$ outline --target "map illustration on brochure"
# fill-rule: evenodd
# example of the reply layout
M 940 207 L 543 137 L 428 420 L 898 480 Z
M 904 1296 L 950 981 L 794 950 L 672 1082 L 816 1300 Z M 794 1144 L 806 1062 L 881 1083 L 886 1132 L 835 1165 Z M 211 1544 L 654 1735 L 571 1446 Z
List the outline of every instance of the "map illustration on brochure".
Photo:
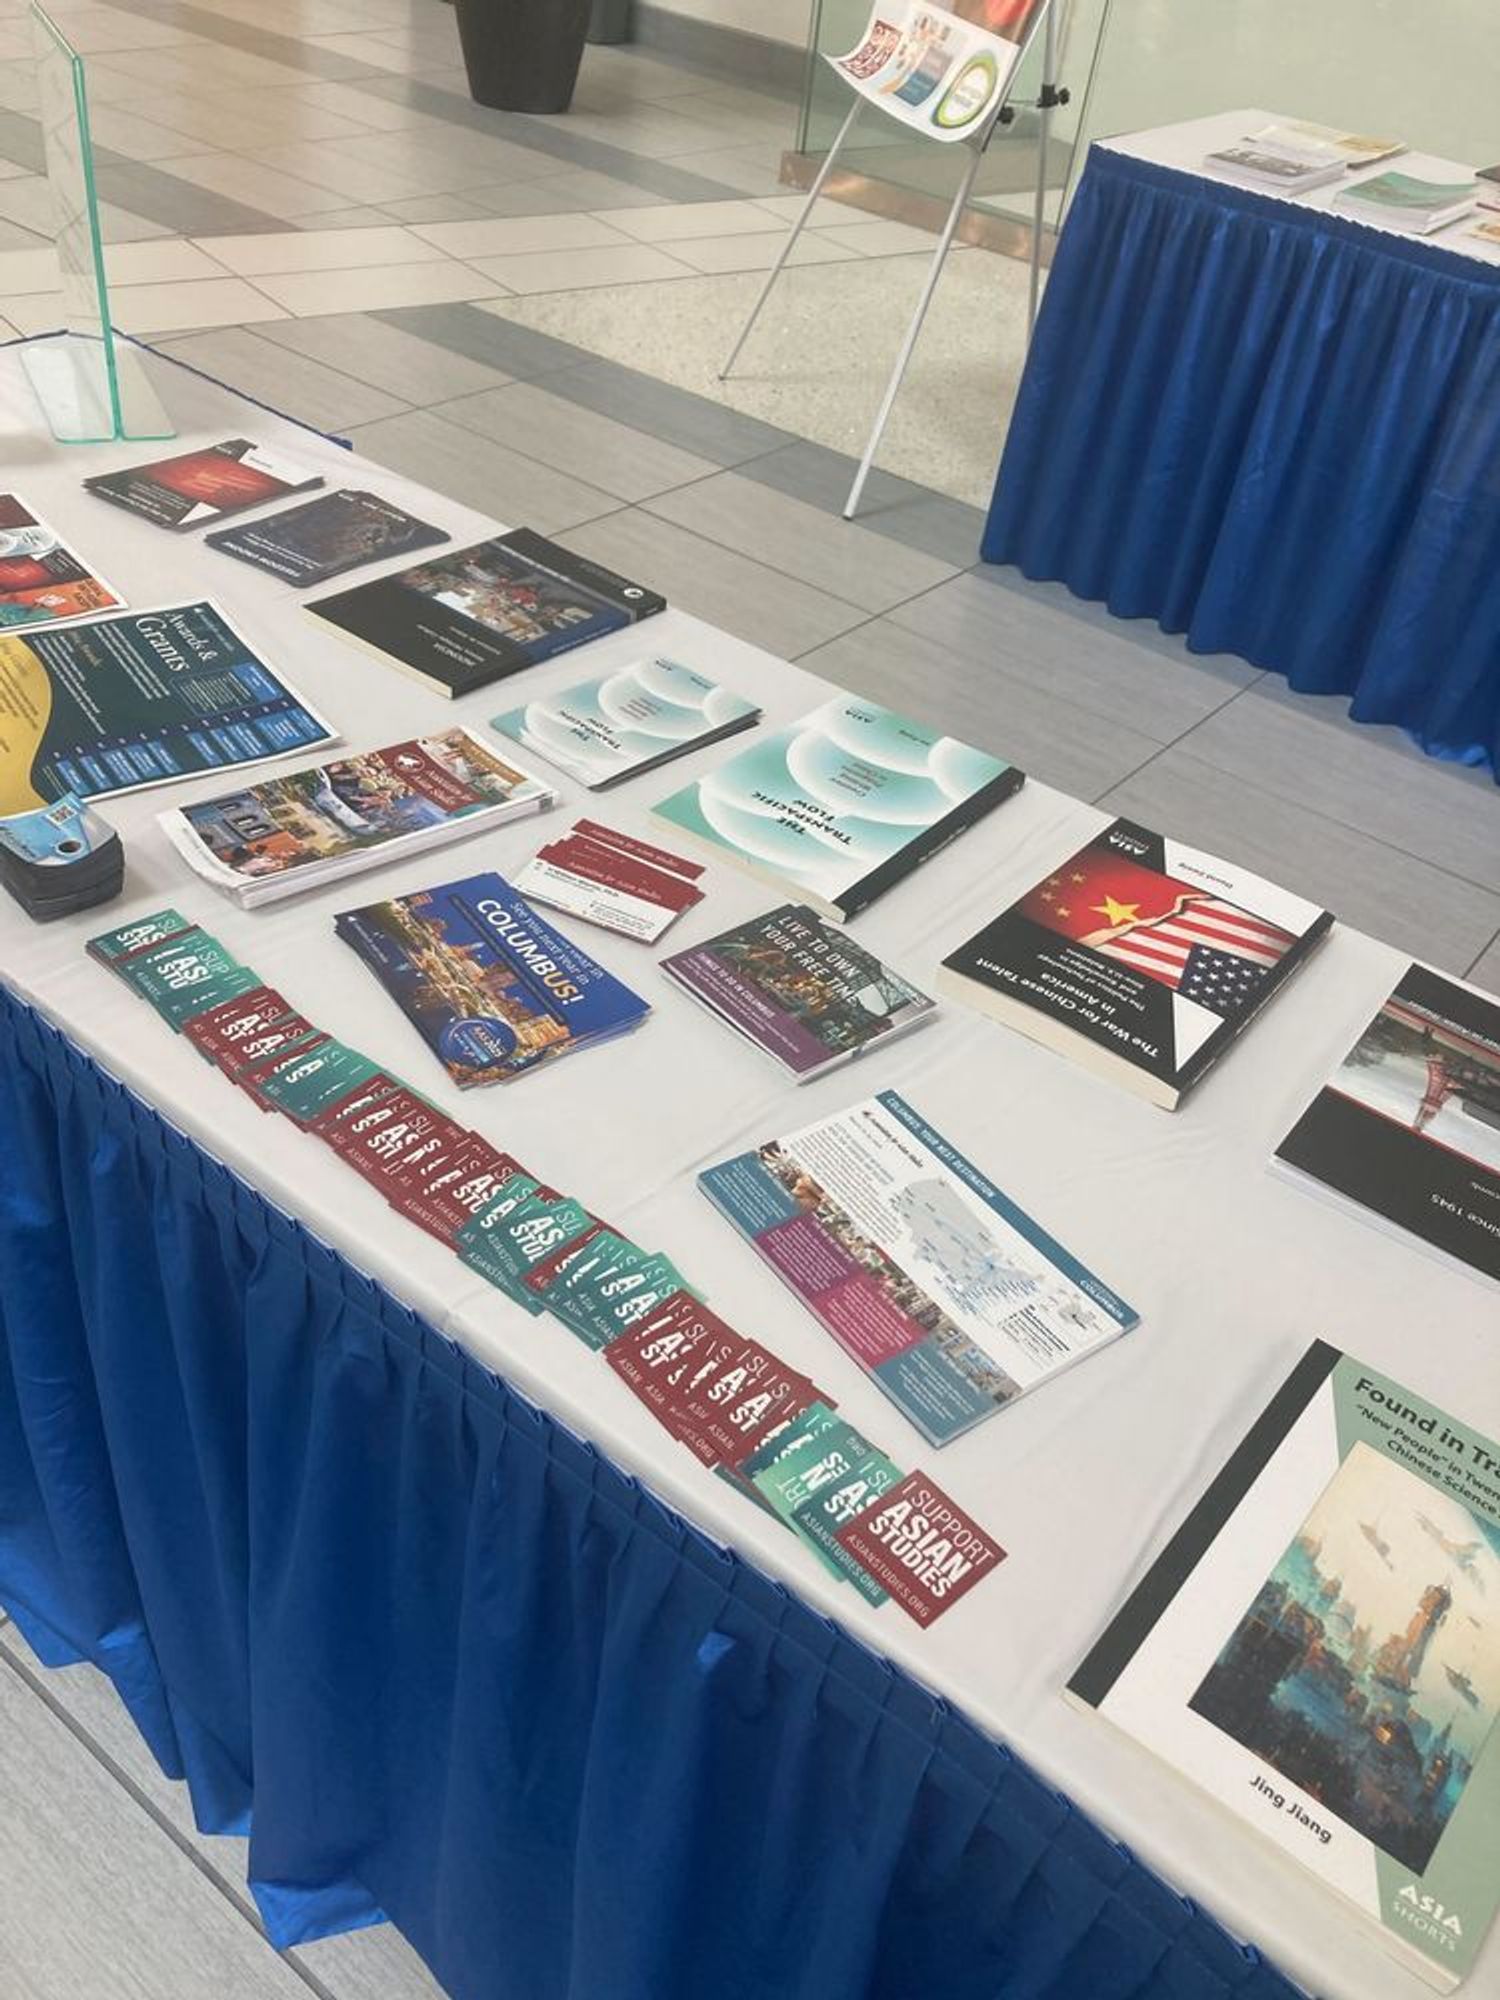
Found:
M 1454 1986 L 1470 1965 L 1500 1897 L 1494 1861 L 1500 1797 L 1500 1445 L 1329 1345 L 1315 1343 L 1072 1679 L 1068 1692 L 1155 1751 L 1356 1905 L 1379 1926 L 1386 1944 L 1434 1984 Z
M 20 626 L 53 623 L 123 606 L 125 599 L 104 581 L 14 494 L 0 493 L 0 631 Z
M 707 1196 L 920 1431 L 935 1445 L 947 1443 L 1136 1324 L 1137 1314 L 1008 1198 L 893 1090 L 706 1171 L 698 1177 Z
M 336 741 L 336 731 L 267 666 L 212 602 L 202 601 L 148 611 L 125 611 L 82 620 L 54 629 L 0 634 L 0 813 L 24 812 L 67 793 L 96 798 L 251 764 Z

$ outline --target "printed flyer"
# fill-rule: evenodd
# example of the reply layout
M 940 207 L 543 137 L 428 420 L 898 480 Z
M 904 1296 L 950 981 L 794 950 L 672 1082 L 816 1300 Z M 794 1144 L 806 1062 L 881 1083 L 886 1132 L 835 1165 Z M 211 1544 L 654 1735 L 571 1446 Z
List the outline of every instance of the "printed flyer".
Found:
M 1048 0 L 956 0 L 951 8 L 922 4 L 920 0 L 895 0 L 889 5 L 877 1 L 860 43 L 843 55 L 829 55 L 826 60 L 866 99 L 892 117 L 939 140 L 954 141 L 982 129 L 1003 102 L 1006 85 Z

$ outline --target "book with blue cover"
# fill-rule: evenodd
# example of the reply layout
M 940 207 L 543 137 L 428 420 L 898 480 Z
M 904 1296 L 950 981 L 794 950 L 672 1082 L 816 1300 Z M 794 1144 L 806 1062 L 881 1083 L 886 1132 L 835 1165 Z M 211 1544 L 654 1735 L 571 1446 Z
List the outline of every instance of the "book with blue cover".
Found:
M 461 1088 L 504 1082 L 591 1043 L 632 1029 L 650 1010 L 650 1005 L 548 924 L 502 876 L 490 872 L 340 914 L 334 919 L 339 936 L 361 957 Z

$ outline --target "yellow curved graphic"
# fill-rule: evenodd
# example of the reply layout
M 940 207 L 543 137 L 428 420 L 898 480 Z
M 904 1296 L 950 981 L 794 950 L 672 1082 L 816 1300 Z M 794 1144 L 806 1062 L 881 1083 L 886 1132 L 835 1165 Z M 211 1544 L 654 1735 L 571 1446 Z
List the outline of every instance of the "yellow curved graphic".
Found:
M 49 674 L 31 647 L 19 636 L 0 637 L 0 814 L 7 815 L 31 810 L 47 802 L 32 783 L 33 770 L 51 715 L 54 695 Z

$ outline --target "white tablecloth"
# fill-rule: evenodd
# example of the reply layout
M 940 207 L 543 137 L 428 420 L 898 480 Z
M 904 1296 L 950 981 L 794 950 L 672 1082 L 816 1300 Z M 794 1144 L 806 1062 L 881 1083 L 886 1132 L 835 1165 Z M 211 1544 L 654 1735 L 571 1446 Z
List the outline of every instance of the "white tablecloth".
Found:
M 1300 208 L 1347 215 L 1335 198 L 1356 184 L 1391 171 L 1446 185 L 1472 182 L 1476 163 L 1465 163 L 1412 151 L 1349 173 L 1339 180 L 1302 194 L 1288 195 L 1209 165 L 1207 155 L 1239 142 L 1267 125 L 1284 121 L 1284 115 L 1251 108 L 1221 113 L 1102 140 L 1101 144 L 1124 155 L 1242 187 Z M 1500 211 L 1479 208 L 1471 215 L 1425 237 L 1362 215 L 1355 217 L 1361 224 L 1410 241 L 1426 242 L 1481 263 L 1500 266 L 1500 243 L 1490 243 L 1473 235 L 1473 224 L 1480 220 L 1500 221 Z
M 193 1138 L 718 1538 L 779 1577 L 1015 1747 L 1104 1825 L 1311 1987 L 1338 2000 L 1412 2000 L 1426 1988 L 1390 1960 L 1363 1921 L 1136 1746 L 1064 1703 L 1059 1690 L 1097 1633 L 1311 1338 L 1325 1337 L 1500 1434 L 1500 1319 L 1494 1291 L 1269 1175 L 1272 1148 L 1394 982 L 1404 961 L 1390 948 L 1341 927 L 1182 1111 L 1171 1117 L 960 1007 L 868 1063 L 800 1089 L 670 986 L 648 948 L 577 926 L 574 934 L 657 1008 L 639 1033 L 508 1088 L 460 1094 L 331 926 L 334 911 L 492 866 L 508 873 L 581 811 L 651 839 L 650 804 L 725 753 L 714 749 L 595 801 L 565 780 L 557 812 L 256 914 L 242 914 L 187 872 L 153 822 L 163 806 L 224 788 L 223 777 L 105 802 L 128 847 L 126 894 L 107 909 L 40 929 L 0 896 L 0 971 L 12 986 Z M 809 1553 L 670 1443 L 609 1369 L 552 1321 L 526 1318 L 287 1122 L 262 1115 L 82 951 L 88 935 L 169 903 L 201 922 L 302 1008 L 651 1247 L 665 1248 L 724 1316 L 827 1385 L 847 1415 L 906 1467 L 925 1466 L 1009 1551 L 1001 1568 L 928 1631 L 836 1584 Z M 695 1191 L 698 1169 L 884 1087 L 894 1087 L 1142 1312 L 1139 1330 L 945 1450 L 929 1448 Z M 457 719 L 478 725 L 519 697 L 512 683 L 450 705 L 314 626 L 293 591 L 187 537 L 139 522 L 82 491 L 84 474 L 152 458 L 168 446 L 58 447 L 43 433 L 15 349 L 0 352 L 0 490 L 16 490 L 140 607 L 210 595 L 355 747 L 371 747 Z M 858 937 L 928 989 L 942 954 L 1093 833 L 1106 816 L 1040 784 L 1033 784 L 858 920 Z M 365 484 L 466 539 L 495 525 L 166 363 L 151 364 L 185 449 L 240 434 L 312 460 L 334 482 Z M 526 689 L 555 690 L 650 647 L 700 666 L 760 700 L 773 727 L 823 699 L 825 683 L 676 609 L 654 623 L 528 672 Z M 769 906 L 768 892 L 729 867 L 712 867 L 706 897 L 660 948 L 688 945 Z M 1475 1994 L 1496 1991 L 1500 1951 L 1493 1937 L 1472 1979 Z M 1005 704 L 998 694 L 987 748 L 1005 749 Z

